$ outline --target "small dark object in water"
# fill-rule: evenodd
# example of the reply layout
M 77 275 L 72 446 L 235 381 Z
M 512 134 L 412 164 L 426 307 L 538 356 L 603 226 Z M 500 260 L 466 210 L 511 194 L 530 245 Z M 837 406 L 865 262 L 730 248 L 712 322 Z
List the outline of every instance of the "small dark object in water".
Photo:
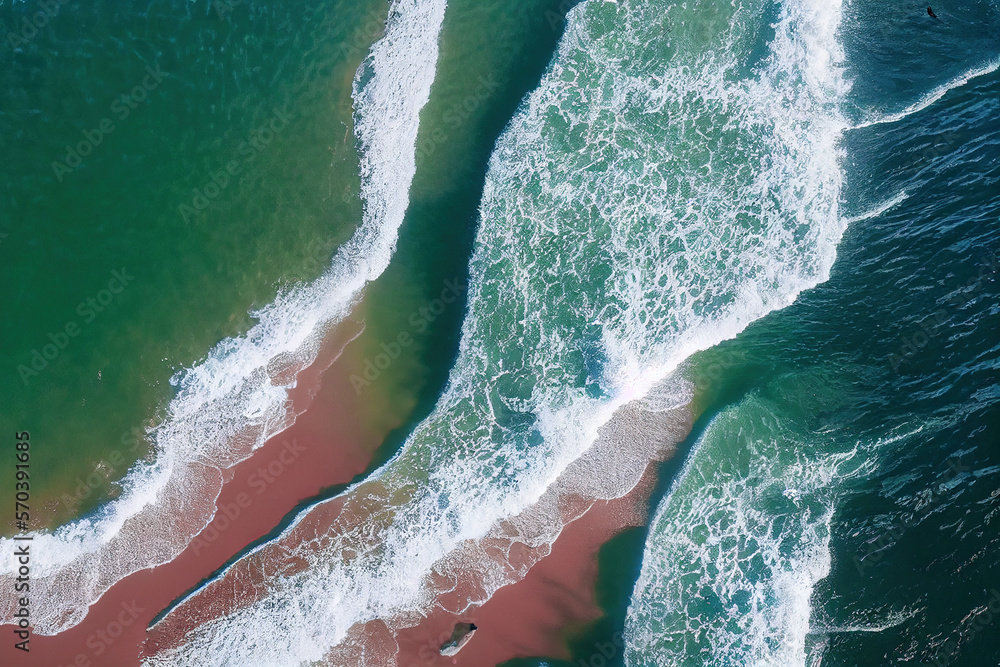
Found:
M 449 640 L 441 646 L 440 653 L 444 656 L 452 656 L 458 653 L 472 637 L 477 629 L 476 624 L 463 622 L 456 624 Z
M 930 6 L 927 8 L 927 12 L 930 17 L 936 20 L 941 21 L 933 11 L 931 7 Z

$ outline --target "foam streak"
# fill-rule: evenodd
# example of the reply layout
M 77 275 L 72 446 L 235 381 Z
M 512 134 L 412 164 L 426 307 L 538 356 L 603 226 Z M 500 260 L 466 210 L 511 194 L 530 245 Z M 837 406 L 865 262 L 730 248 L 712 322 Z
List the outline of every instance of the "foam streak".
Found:
M 362 196 L 365 204 L 363 221 L 352 238 L 337 251 L 328 270 L 316 282 L 291 289 L 254 315 L 259 321 L 245 336 L 224 340 L 211 351 L 206 360 L 174 377 L 179 392 L 168 408 L 169 418 L 149 435 L 155 443 L 156 461 L 135 466 L 124 479 L 122 496 L 102 507 L 94 518 L 78 520 L 49 533 L 36 534 L 32 591 L 34 632 L 51 635 L 81 622 L 89 606 L 116 582 L 134 572 L 170 561 L 213 519 L 224 470 L 249 457 L 265 441 L 291 424 L 287 400 L 295 379 L 279 381 L 273 367 L 301 369 L 315 359 L 324 334 L 348 314 L 367 283 L 380 275 L 388 265 L 407 206 L 409 189 L 415 170 L 415 147 L 420 111 L 428 99 L 437 61 L 437 40 L 446 2 L 399 0 L 392 6 L 385 36 L 374 45 L 354 81 L 357 138 L 361 155 Z M 12 588 L 17 566 L 11 540 L 1 540 L 0 584 Z M 13 599 L 0 598 L 0 621 L 9 622 L 15 609 Z

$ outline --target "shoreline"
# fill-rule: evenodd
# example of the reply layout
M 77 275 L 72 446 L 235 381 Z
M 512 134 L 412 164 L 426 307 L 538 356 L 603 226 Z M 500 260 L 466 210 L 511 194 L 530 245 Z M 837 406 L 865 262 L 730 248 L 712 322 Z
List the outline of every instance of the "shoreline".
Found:
M 569 466 L 538 502 L 495 524 L 488 534 L 464 543 L 439 562 L 438 575 L 423 582 L 429 597 L 414 607 L 400 607 L 385 616 L 357 620 L 326 653 L 322 664 L 381 666 L 396 663 L 401 667 L 420 665 L 494 665 L 512 658 L 536 656 L 570 656 L 569 642 L 605 614 L 597 604 L 598 551 L 611 539 L 627 528 L 646 525 L 660 463 L 677 453 L 677 444 L 690 433 L 693 417 L 687 406 L 661 412 L 644 410 L 640 402 L 632 402 L 618 411 L 586 454 Z M 146 655 L 165 654 L 185 643 L 184 638 L 201 625 L 244 609 L 270 594 L 273 572 L 292 576 L 310 566 L 310 553 L 349 561 L 366 552 L 393 520 L 393 508 L 406 501 L 374 478 L 354 487 L 352 492 L 315 505 L 278 539 L 247 556 L 186 600 L 151 630 Z M 476 624 L 476 632 L 456 655 L 442 656 L 439 648 L 452 637 L 457 623 Z M 319 536 L 341 536 L 328 554 Z M 544 524 L 549 518 L 559 522 L 558 531 L 547 538 Z M 494 589 L 485 571 L 508 578 Z M 599 469 L 612 473 L 596 482 L 592 472 Z M 476 566 L 469 566 L 469 558 L 487 558 Z
M 550 553 L 529 569 L 525 577 L 498 590 L 485 602 L 463 613 L 450 612 L 438 607 L 416 626 L 402 630 L 396 635 L 398 667 L 493 667 L 514 658 L 541 657 L 571 660 L 570 640 L 605 615 L 597 600 L 598 552 L 605 543 L 625 530 L 647 524 L 650 508 L 647 504 L 656 484 L 656 461 L 650 461 L 639 483 L 624 496 L 610 500 L 599 500 L 579 518 L 567 524 L 552 545 Z M 476 632 L 454 656 L 442 656 L 438 649 L 449 639 L 456 624 L 463 622 L 475 623 Z
M 646 526 L 654 509 L 651 504 L 663 463 L 678 455 L 678 445 L 690 435 L 696 418 L 690 403 L 663 411 L 650 410 L 642 400 L 623 405 L 600 430 L 599 437 L 585 455 L 564 472 L 565 477 L 548 489 L 566 510 L 581 502 L 591 504 L 561 528 L 547 554 L 531 565 L 522 578 L 497 589 L 488 599 L 465 608 L 453 602 L 463 599 L 475 599 L 473 593 L 460 586 L 437 597 L 434 608 L 416 625 L 397 632 L 397 667 L 447 666 L 491 667 L 516 658 L 545 658 L 569 660 L 588 629 L 607 615 L 598 601 L 599 552 L 606 543 L 629 528 Z M 439 651 L 458 623 L 473 623 L 478 630 L 455 656 L 442 656 Z M 590 655 L 599 667 L 623 650 L 620 635 L 614 635 L 615 644 L 597 643 Z M 594 501 L 577 494 L 590 483 L 585 480 L 597 470 L 604 470 L 603 481 L 591 489 L 599 494 Z M 620 496 L 599 495 L 623 483 L 630 484 Z M 590 667 L 591 662 L 581 661 L 582 667 Z M 447 609 L 465 609 L 458 613 Z
M 90 606 L 83 621 L 66 631 L 50 636 L 31 634 L 30 653 L 19 652 L 10 641 L 0 650 L 0 661 L 16 660 L 18 664 L 52 667 L 74 665 L 120 667 L 140 665 L 140 649 L 146 639 L 148 623 L 278 526 L 300 503 L 335 485 L 349 483 L 355 476 L 364 472 L 384 439 L 363 424 L 366 405 L 354 391 L 348 379 L 360 363 L 362 326 L 356 313 L 327 333 L 315 361 L 298 373 L 297 384 L 289 393 L 289 414 L 295 423 L 271 438 L 250 457 L 223 472 L 223 486 L 215 502 L 218 509 L 211 523 L 201 531 L 176 558 L 159 566 L 133 573 L 117 582 Z M 0 630 L 13 636 L 14 625 L 0 626 Z
M 316 360 L 298 373 L 297 386 L 289 392 L 289 413 L 295 423 L 271 439 L 250 457 L 225 471 L 215 517 L 174 560 L 154 568 L 140 571 L 117 582 L 90 607 L 82 623 L 54 636 L 34 635 L 26 665 L 130 667 L 181 642 L 186 631 L 254 600 L 267 579 L 255 571 L 272 550 L 301 540 L 305 533 L 345 527 L 392 503 L 376 480 L 362 484 L 362 504 L 335 499 L 316 508 L 282 540 L 269 542 L 257 558 L 239 560 L 263 540 L 279 533 L 295 508 L 364 472 L 377 455 L 394 423 L 380 409 L 378 396 L 359 396 L 350 379 L 365 364 L 363 330 L 356 314 L 327 334 Z M 452 611 L 463 587 L 439 595 L 414 627 L 376 621 L 352 628 L 350 642 L 391 662 L 395 653 L 400 667 L 420 665 L 492 666 L 517 657 L 547 656 L 569 659 L 571 640 L 604 615 L 596 600 L 597 555 L 604 544 L 627 528 L 646 524 L 658 463 L 676 453 L 675 445 L 690 430 L 691 420 L 657 416 L 652 423 L 636 405 L 621 411 L 585 458 L 595 457 L 635 481 L 621 497 L 591 501 L 561 484 L 555 491 L 561 510 L 577 516 L 562 527 L 545 554 L 530 566 L 521 579 L 499 587 L 489 598 L 459 614 Z M 477 631 L 455 655 L 444 657 L 438 651 L 460 621 L 476 623 Z M 221 569 L 233 567 L 238 589 L 231 576 L 216 577 Z M 289 371 L 274 364 L 273 378 Z M 338 659 L 339 647 L 332 647 L 328 659 Z M 588 469 L 587 461 L 580 460 L 577 473 Z M 193 597 L 201 598 L 192 605 L 183 604 Z M 627 452 L 620 446 L 633 443 Z

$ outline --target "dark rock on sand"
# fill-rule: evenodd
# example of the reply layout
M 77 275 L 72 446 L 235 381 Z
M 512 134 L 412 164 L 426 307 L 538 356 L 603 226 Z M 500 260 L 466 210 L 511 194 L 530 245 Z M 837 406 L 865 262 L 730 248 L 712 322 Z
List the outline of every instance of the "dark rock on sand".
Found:
M 458 653 L 473 636 L 478 627 L 473 623 L 460 622 L 456 624 L 449 640 L 443 644 L 440 650 L 441 655 L 446 656 L 452 656 Z

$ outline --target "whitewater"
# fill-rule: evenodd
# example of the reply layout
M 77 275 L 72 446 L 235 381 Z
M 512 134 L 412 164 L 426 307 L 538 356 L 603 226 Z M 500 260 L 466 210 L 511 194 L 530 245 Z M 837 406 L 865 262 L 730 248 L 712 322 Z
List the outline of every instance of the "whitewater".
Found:
M 295 385 L 294 374 L 274 370 L 302 369 L 315 359 L 325 333 L 348 315 L 369 282 L 377 278 L 389 264 L 408 203 L 409 188 L 415 171 L 415 147 L 420 111 L 427 102 L 436 67 L 438 35 L 445 10 L 445 1 L 398 0 L 391 7 L 384 37 L 374 44 L 354 80 L 355 134 L 360 155 L 364 217 L 354 236 L 337 251 L 330 266 L 318 280 L 286 290 L 267 306 L 252 314 L 258 322 L 243 336 L 222 341 L 199 364 L 171 378 L 177 389 L 164 422 L 147 434 L 153 445 L 156 460 L 137 464 L 122 481 L 122 495 L 90 516 L 51 531 L 34 533 L 32 569 L 33 625 L 36 634 L 55 634 L 81 622 L 89 606 L 118 581 L 132 573 L 171 561 L 213 520 L 225 470 L 247 458 L 270 437 L 290 426 L 294 418 L 289 412 L 289 392 Z M 12 589 L 17 566 L 12 539 L 1 540 L 0 582 Z M 0 621 L 11 622 L 16 600 L 5 596 L 0 602 Z
M 586 1 L 569 12 L 565 34 L 539 87 L 526 99 L 496 146 L 487 175 L 470 275 L 470 297 L 458 356 L 438 405 L 389 463 L 339 496 L 306 509 L 272 542 L 258 546 L 171 610 L 151 629 L 175 640 L 147 661 L 147 665 L 303 663 L 381 665 L 393 655 L 391 632 L 413 624 L 444 594 L 460 609 L 484 601 L 502 586 L 518 580 L 580 511 L 564 512 L 567 497 L 618 498 L 634 486 L 661 440 L 681 438 L 692 386 L 673 374 L 689 356 L 735 336 L 754 321 L 793 302 L 797 295 L 827 279 L 847 222 L 839 212 L 842 183 L 840 136 L 848 125 L 839 108 L 848 90 L 838 38 L 840 4 L 806 0 L 785 2 L 772 29 L 760 24 L 763 2 L 705 2 L 693 7 L 662 2 Z M 225 591 L 261 570 L 282 574 L 255 579 L 252 600 L 228 600 Z M 374 624 L 389 630 L 386 647 L 364 632 Z

